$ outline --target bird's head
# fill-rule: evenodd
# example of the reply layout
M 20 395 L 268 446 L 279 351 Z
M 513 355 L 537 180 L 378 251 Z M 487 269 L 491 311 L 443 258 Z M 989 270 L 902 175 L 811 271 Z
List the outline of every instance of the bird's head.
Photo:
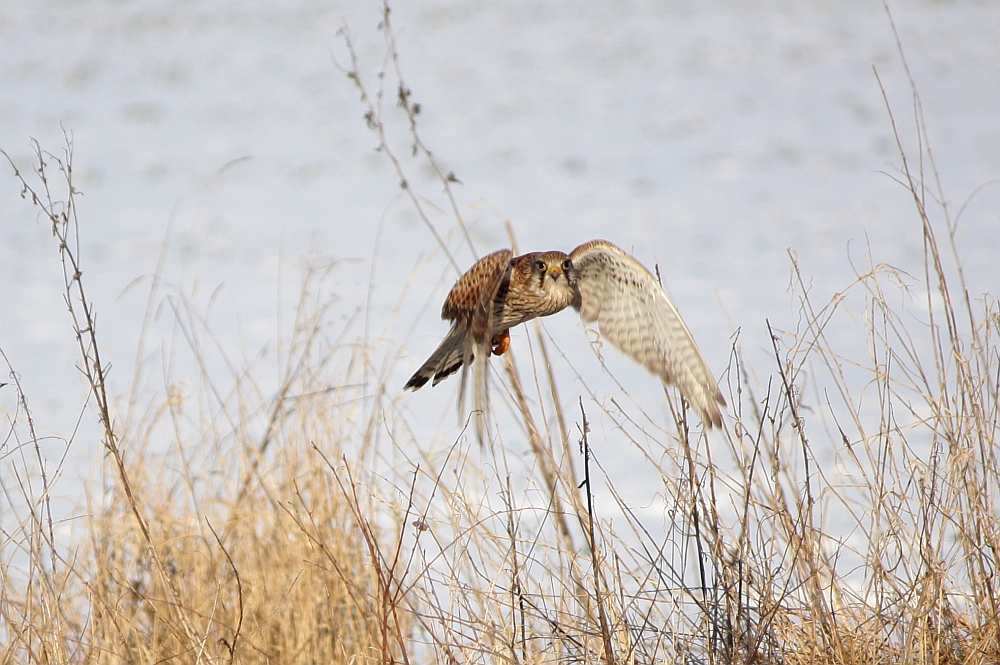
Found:
M 550 251 L 525 254 L 512 260 L 512 278 L 534 290 L 538 290 L 549 296 L 558 295 L 565 296 L 575 293 L 577 274 L 568 255 L 559 251 Z

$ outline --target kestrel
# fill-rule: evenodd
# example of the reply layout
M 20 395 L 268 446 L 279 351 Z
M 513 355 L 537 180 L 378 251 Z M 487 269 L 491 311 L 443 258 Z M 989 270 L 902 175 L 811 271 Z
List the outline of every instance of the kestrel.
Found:
M 708 428 L 722 426 L 720 407 L 727 404 L 688 328 L 655 278 L 642 264 L 615 245 L 603 240 L 593 240 L 574 249 L 569 255 L 559 251 L 537 252 L 514 257 L 508 248 L 483 257 L 461 276 L 449 293 L 442 308 L 442 319 L 453 321 L 451 330 L 436 350 L 405 385 L 405 389 L 417 390 L 433 377 L 433 386 L 479 356 L 484 360 L 489 354 L 502 355 L 510 345 L 509 329 L 534 318 L 553 314 L 573 305 L 585 323 L 597 322 L 600 333 L 619 349 L 668 385 L 677 386 Z

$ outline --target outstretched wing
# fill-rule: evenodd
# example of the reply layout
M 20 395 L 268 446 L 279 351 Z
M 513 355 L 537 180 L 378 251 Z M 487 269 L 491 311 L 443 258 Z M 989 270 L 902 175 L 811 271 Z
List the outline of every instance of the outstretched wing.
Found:
M 726 403 L 699 349 L 677 310 L 651 273 L 641 264 L 618 247 L 606 241 L 594 240 L 575 248 L 569 256 L 577 273 L 578 298 L 573 304 L 585 322 L 597 322 L 600 331 L 615 347 L 641 364 L 667 384 L 677 386 L 708 427 L 722 425 L 720 406 Z

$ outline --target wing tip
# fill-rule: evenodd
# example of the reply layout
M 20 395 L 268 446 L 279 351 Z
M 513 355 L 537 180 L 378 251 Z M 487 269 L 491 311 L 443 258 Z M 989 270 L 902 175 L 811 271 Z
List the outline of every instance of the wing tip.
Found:
M 707 406 L 699 410 L 699 414 L 707 429 L 717 428 L 721 429 L 723 425 L 722 414 L 720 407 L 724 408 L 728 406 L 727 402 L 716 386 L 713 394 L 707 402 Z
M 706 429 L 722 428 L 722 419 L 720 410 L 713 405 L 713 407 L 708 414 L 702 416 Z M 704 416 L 707 415 L 707 418 Z
M 665 385 L 673 385 L 677 387 L 682 398 L 682 403 L 689 407 L 698 415 L 699 419 L 706 430 L 723 428 L 723 411 L 728 405 L 715 382 L 684 385 L 665 381 Z

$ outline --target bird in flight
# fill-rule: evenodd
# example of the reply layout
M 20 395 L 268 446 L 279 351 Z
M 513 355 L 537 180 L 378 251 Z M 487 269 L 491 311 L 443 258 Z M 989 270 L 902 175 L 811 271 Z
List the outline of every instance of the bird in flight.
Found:
M 572 305 L 585 323 L 597 322 L 600 333 L 622 352 L 638 362 L 667 385 L 676 386 L 708 428 L 722 426 L 720 407 L 727 404 L 681 315 L 648 269 L 620 248 L 605 240 L 594 240 L 581 245 L 568 254 L 559 251 L 535 252 L 513 257 L 510 249 L 499 250 L 482 258 L 461 276 L 445 299 L 441 318 L 452 322 L 452 328 L 436 350 L 405 384 L 404 389 L 417 390 L 433 378 L 433 386 L 479 357 L 484 362 L 489 355 L 502 355 L 510 345 L 509 329 L 534 318 L 551 315 Z M 477 409 L 480 405 L 478 382 L 485 383 L 485 372 L 477 382 Z

